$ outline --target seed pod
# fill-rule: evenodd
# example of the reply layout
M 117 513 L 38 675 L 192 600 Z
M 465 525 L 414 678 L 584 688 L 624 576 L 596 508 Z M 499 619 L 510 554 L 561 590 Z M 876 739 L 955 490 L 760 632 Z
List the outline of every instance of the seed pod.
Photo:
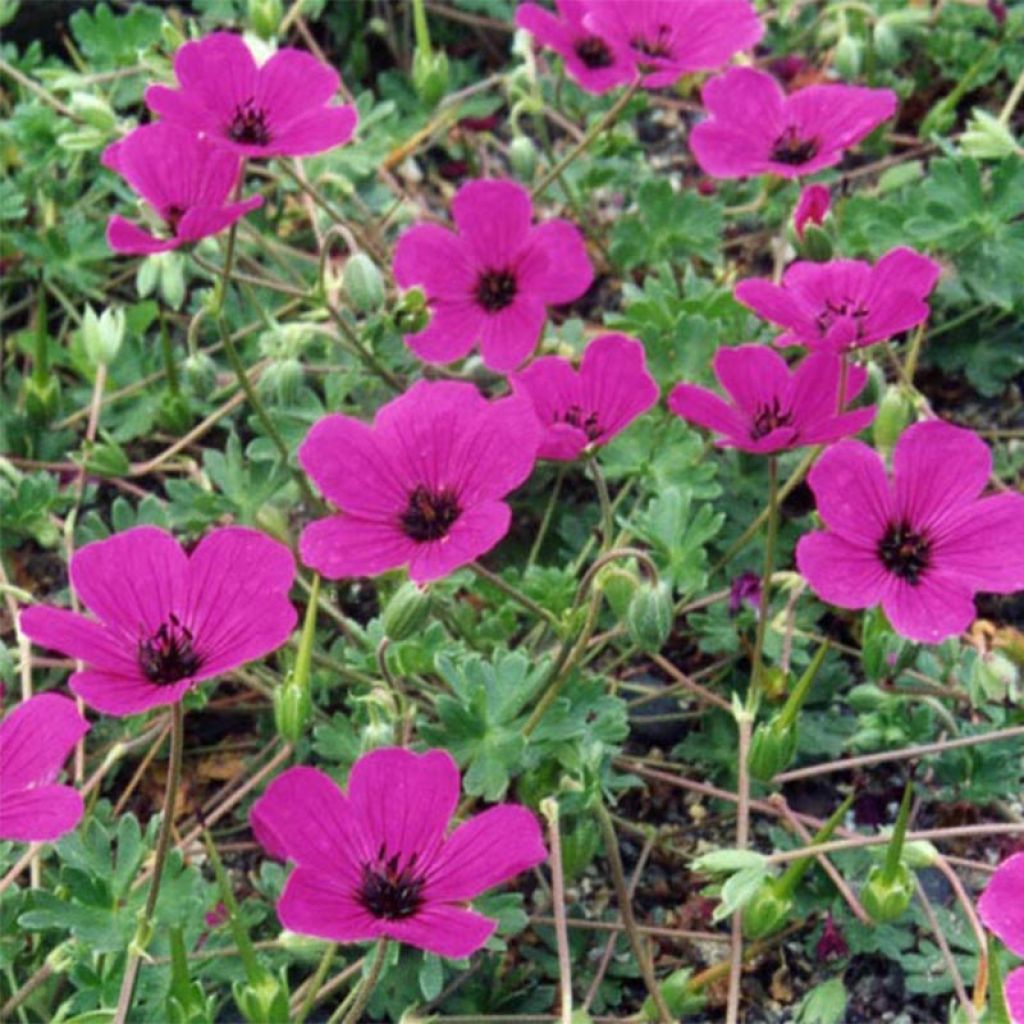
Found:
M 311 712 L 311 701 L 308 689 L 293 680 L 289 680 L 274 691 L 273 698 L 275 725 L 279 734 L 284 741 L 293 744 L 297 742 L 303 734 Z
M 431 607 L 431 598 L 429 592 L 408 580 L 391 597 L 384 609 L 382 616 L 382 623 L 385 634 L 390 640 L 397 641 L 406 639 L 418 632 L 427 620 Z
M 122 343 L 125 331 L 125 314 L 121 308 L 108 307 L 98 318 L 92 307 L 87 305 L 80 329 L 83 346 L 91 364 L 96 368 L 108 365 L 116 358 Z
M 872 433 L 875 447 L 886 456 L 892 449 L 909 422 L 912 410 L 900 387 L 890 386 L 886 391 L 878 407 L 872 427 Z
M 249 26 L 260 38 L 269 41 L 275 38 L 282 19 L 283 11 L 281 0 L 247 0 L 247 21 Z
M 342 281 L 345 292 L 353 308 L 360 313 L 369 313 L 377 311 L 384 304 L 385 294 L 383 281 L 379 270 L 373 262 L 365 253 L 357 252 L 346 261 Z
M 413 59 L 412 78 L 415 91 L 423 103 L 430 108 L 434 107 L 446 93 L 449 79 L 449 67 L 447 55 L 441 50 L 428 50 L 417 46 Z
M 525 136 L 516 136 L 509 145 L 508 154 L 512 169 L 517 178 L 524 182 L 531 182 L 535 174 L 537 163 L 537 150 L 532 140 Z
M 673 606 L 669 595 L 665 589 L 658 584 L 644 583 L 638 587 L 630 602 L 626 617 L 627 630 L 632 641 L 645 653 L 656 653 L 663 647 L 670 634 L 673 618 Z
M 795 756 L 798 738 L 796 726 L 783 724 L 777 714 L 769 721 L 758 725 L 752 738 L 748 762 L 750 774 L 760 781 L 767 781 L 790 765 Z
M 875 866 L 869 874 L 868 879 L 860 894 L 861 904 L 875 923 L 887 923 L 897 920 L 908 908 L 914 893 L 913 877 L 907 866 L 900 864 L 893 878 L 887 878 L 883 866 Z

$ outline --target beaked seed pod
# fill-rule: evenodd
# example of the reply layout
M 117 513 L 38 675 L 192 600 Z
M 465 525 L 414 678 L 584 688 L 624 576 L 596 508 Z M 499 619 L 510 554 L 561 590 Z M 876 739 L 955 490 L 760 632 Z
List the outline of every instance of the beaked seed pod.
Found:
M 878 923 L 889 923 L 896 920 L 903 915 L 909 906 L 914 893 L 913 875 L 905 865 L 899 864 L 892 878 L 887 878 L 885 870 L 882 866 L 876 866 L 870 871 L 867 882 L 861 890 L 860 897 L 862 905 L 872 920 Z
M 307 688 L 290 680 L 274 690 L 273 699 L 275 723 L 279 736 L 287 743 L 295 744 L 302 736 L 311 712 L 311 699 Z
M 796 724 L 786 725 L 779 720 L 778 716 L 774 716 L 770 721 L 758 725 L 752 738 L 748 762 L 750 774 L 760 781 L 767 781 L 789 766 L 796 754 L 798 738 Z

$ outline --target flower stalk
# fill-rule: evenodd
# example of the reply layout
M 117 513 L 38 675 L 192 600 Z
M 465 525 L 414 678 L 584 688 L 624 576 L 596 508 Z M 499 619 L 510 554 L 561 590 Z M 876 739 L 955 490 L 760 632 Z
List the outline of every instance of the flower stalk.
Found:
M 765 551 L 760 600 L 752 663 L 752 672 L 747 701 L 748 709 L 755 709 L 763 688 L 764 667 L 763 660 L 763 649 L 770 604 L 770 595 L 779 517 L 778 469 L 776 456 L 771 456 L 768 461 L 769 489 L 765 538 Z
M 365 1008 L 371 997 L 381 974 L 385 961 L 389 943 L 386 938 L 381 938 L 377 943 L 375 949 L 375 956 L 369 971 L 361 980 L 358 987 L 354 990 L 356 994 L 352 1003 L 340 1024 L 358 1024 L 362 1012 Z M 336 1024 L 337 1013 L 329 1020 L 328 1024 Z

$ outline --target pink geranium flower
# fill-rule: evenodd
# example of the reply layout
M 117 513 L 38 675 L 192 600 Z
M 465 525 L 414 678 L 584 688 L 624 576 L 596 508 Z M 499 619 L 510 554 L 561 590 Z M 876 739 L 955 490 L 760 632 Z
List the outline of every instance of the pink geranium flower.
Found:
M 344 415 L 329 415 L 314 425 L 299 450 L 299 461 L 326 497 L 343 513 L 308 524 L 299 540 L 302 560 L 329 578 L 374 575 L 406 564 L 413 581 L 426 582 L 446 575 L 492 548 L 507 533 L 512 512 L 502 499 L 531 474 L 541 433 L 529 402 L 516 396 L 490 403 L 469 383 L 422 381 L 378 410 L 372 427 Z
M 986 926 L 1017 956 L 1024 957 L 1024 853 L 1018 853 L 1005 860 L 992 877 L 978 903 L 978 912 Z M 1013 1024 L 1024 1024 L 1024 966 L 1008 974 L 1005 983 L 1005 994 Z
M 717 350 L 713 364 L 716 376 L 733 401 L 731 405 L 710 390 L 685 383 L 678 384 L 669 397 L 669 407 L 679 417 L 722 435 L 716 444 L 756 453 L 769 454 L 805 445 L 828 443 L 860 431 L 873 420 L 875 412 L 874 406 L 837 414 L 841 369 L 839 357 L 828 352 L 808 355 L 793 372 L 779 354 L 762 345 L 751 344 Z M 850 367 L 845 387 L 847 400 L 856 397 L 866 384 L 867 373 L 858 367 Z
M 356 128 L 358 114 L 352 105 L 328 105 L 339 89 L 340 79 L 335 71 L 309 54 L 293 48 L 281 48 L 260 67 L 239 35 L 220 32 L 183 45 L 175 55 L 174 68 L 180 89 L 155 84 L 146 89 L 145 100 L 151 111 L 243 157 L 300 156 L 319 153 L 348 142 Z
M 559 17 L 534 3 L 523 3 L 516 10 L 516 24 L 531 33 L 541 45 L 554 50 L 563 57 L 567 71 L 582 88 L 591 93 L 602 93 L 616 86 L 632 80 L 636 73 L 634 61 L 628 50 L 613 44 L 585 27 L 583 18 L 590 6 L 588 0 L 555 0 Z
M 659 388 L 646 369 L 644 347 L 639 341 L 621 334 L 606 334 L 595 339 L 586 346 L 580 370 L 576 371 L 568 360 L 552 356 L 536 359 L 523 371 L 510 377 L 513 390 L 525 396 L 532 403 L 543 430 L 538 457 L 562 461 L 573 461 L 586 449 L 606 443 L 658 400 Z
M 360 757 L 349 774 L 347 796 L 325 773 L 308 767 L 295 767 L 276 778 L 252 808 L 251 821 L 257 838 L 272 856 L 296 863 L 276 908 L 282 924 L 293 931 L 338 942 L 357 942 L 386 937 L 448 958 L 471 956 L 493 934 L 498 922 L 464 907 L 467 900 L 547 859 L 537 819 L 523 807 L 505 804 L 492 807 L 446 834 L 460 795 L 459 769 L 448 753 L 436 749 L 420 755 L 404 749 L 383 748 Z
M 73 787 L 55 783 L 64 762 L 75 745 L 88 730 L 89 725 L 78 712 L 73 701 L 54 694 L 41 694 L 25 701 L 9 712 L 0 724 L 0 839 L 33 842 L 55 840 L 75 827 L 83 815 L 83 800 Z
M 602 0 L 589 3 L 583 25 L 593 33 L 631 54 L 645 87 L 651 89 L 674 85 L 684 74 L 721 67 L 738 51 L 753 48 L 765 30 L 751 4 L 744 0 Z
M 219 232 L 262 204 L 262 196 L 257 195 L 237 202 L 227 201 L 239 178 L 240 160 L 236 155 L 221 149 L 190 131 L 167 123 L 155 123 L 139 127 L 123 139 L 108 146 L 100 159 L 103 165 L 121 175 L 144 200 L 162 222 L 167 238 L 158 238 L 143 228 L 119 215 L 111 216 L 107 231 L 108 244 L 118 253 L 147 254 L 167 251 Z
M 257 531 L 236 526 L 209 532 L 189 556 L 169 532 L 143 525 L 87 545 L 74 554 L 70 567 L 71 585 L 95 618 L 45 606 L 33 606 L 20 613 L 20 629 L 33 641 L 86 663 L 86 668 L 71 675 L 70 688 L 98 711 L 123 716 L 178 702 L 193 685 L 272 652 L 288 638 L 298 617 L 287 596 L 294 577 L 294 560 L 286 547 Z
M 826 530 L 807 534 L 799 540 L 796 553 L 799 570 L 822 600 L 846 608 L 859 609 L 881 604 L 896 632 L 915 641 L 935 643 L 965 630 L 975 618 L 973 595 L 979 591 L 1010 593 L 1024 587 L 1024 495 L 1007 493 L 980 499 L 991 473 L 991 457 L 987 446 L 974 433 L 936 420 L 916 424 L 904 432 L 894 449 L 892 478 L 887 477 L 881 457 L 862 442 L 844 441 L 825 451 L 808 476 Z
M 761 317 L 787 329 L 775 342 L 779 346 L 798 345 L 837 351 L 857 349 L 886 340 L 926 320 L 930 312 L 926 298 L 937 281 L 941 268 L 937 263 L 910 249 L 899 246 L 885 254 L 874 266 L 860 260 L 835 260 L 823 263 L 798 261 L 788 267 L 779 286 L 765 279 L 742 280 L 734 289 L 734 297 Z
M 556 218 L 532 227 L 532 204 L 528 190 L 513 182 L 484 180 L 469 182 L 458 191 L 451 205 L 457 232 L 428 224 L 414 226 L 399 237 L 393 267 L 396 281 L 402 288 L 423 287 L 434 315 L 426 329 L 405 339 L 414 352 L 427 362 L 446 363 L 462 358 L 479 342 L 485 365 L 502 373 L 516 368 L 535 348 L 546 318 L 546 306 L 568 303 L 582 295 L 592 283 L 593 272 L 581 233 L 570 222 Z
M 798 238 L 803 239 L 805 227 L 809 223 L 820 226 L 824 221 L 829 211 L 831 203 L 830 194 L 828 187 L 820 184 L 811 184 L 802 189 L 793 218 L 794 228 Z
M 787 96 L 771 75 L 751 68 L 735 68 L 705 83 L 701 98 L 710 116 L 691 131 L 690 146 L 703 171 L 717 178 L 737 178 L 769 173 L 788 178 L 804 176 L 838 163 L 846 149 L 857 143 L 896 112 L 897 96 L 889 90 L 830 84 L 807 86 Z

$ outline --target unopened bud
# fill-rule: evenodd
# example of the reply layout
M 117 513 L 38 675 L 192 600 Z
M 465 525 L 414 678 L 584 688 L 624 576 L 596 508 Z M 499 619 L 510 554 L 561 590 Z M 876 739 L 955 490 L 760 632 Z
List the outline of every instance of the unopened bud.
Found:
M 275 38 L 282 19 L 283 11 L 281 0 L 247 0 L 247 21 L 250 28 L 261 38 L 265 40 L 271 40 Z
M 1019 151 L 1020 147 L 1013 133 L 1003 121 L 980 108 L 975 108 L 964 132 L 960 137 L 960 146 L 963 153 L 968 156 L 983 160 L 995 160 L 1002 159 Z
M 890 21 L 881 17 L 875 24 L 872 33 L 873 46 L 877 57 L 884 65 L 892 65 L 898 62 L 900 55 L 900 37 Z
M 624 618 L 627 614 L 630 602 L 637 589 L 639 582 L 635 574 L 617 565 L 607 565 L 599 569 L 594 585 L 603 593 L 615 615 L 620 619 Z
M 274 690 L 273 699 L 275 723 L 279 735 L 286 742 L 295 744 L 302 736 L 310 716 L 312 707 L 308 688 L 289 680 Z
M 188 391 L 198 398 L 208 398 L 216 385 L 216 364 L 209 355 L 200 351 L 189 354 L 182 366 L 182 380 L 185 387 Z
M 796 754 L 798 735 L 796 725 L 785 725 L 780 720 L 780 716 L 776 715 L 769 721 L 759 725 L 752 736 L 748 764 L 752 776 L 761 781 L 767 781 L 789 766 Z
M 777 879 L 770 879 L 764 882 L 756 894 L 743 910 L 743 934 L 747 939 L 754 940 L 772 935 L 783 926 L 793 906 L 792 898 L 780 891 Z
M 828 261 L 832 258 L 834 250 L 832 240 L 826 231 L 811 223 L 804 230 L 803 238 L 796 245 L 797 252 L 800 258 L 807 261 L 823 263 Z
M 425 328 L 429 322 L 430 314 L 425 295 L 421 289 L 413 288 L 403 294 L 396 308 L 394 321 L 396 328 L 400 333 L 407 334 L 417 333 Z
M 537 165 L 537 149 L 531 139 L 524 135 L 520 135 L 513 139 L 509 146 L 508 153 L 509 161 L 514 174 L 520 180 L 524 182 L 531 182 L 534 177 Z
M 304 378 L 304 370 L 300 360 L 293 358 L 285 358 L 274 362 L 267 366 L 259 380 L 259 390 L 265 396 L 272 397 L 285 404 L 292 402 Z
M 868 879 L 860 894 L 861 904 L 875 923 L 887 923 L 897 920 L 908 908 L 914 893 L 913 875 L 905 865 L 900 864 L 891 878 L 886 877 L 883 866 L 875 866 L 869 874 Z
M 663 647 L 670 634 L 673 620 L 673 605 L 668 593 L 660 584 L 646 583 L 639 585 L 629 604 L 626 617 L 627 630 L 632 641 L 645 653 L 655 653 Z
M 345 264 L 342 281 L 345 292 L 353 308 L 359 313 L 369 313 L 377 311 L 383 304 L 385 296 L 383 280 L 380 271 L 371 259 L 365 253 L 357 252 L 349 258 Z
M 446 53 L 441 50 L 428 50 L 417 46 L 413 57 L 412 78 L 416 93 L 425 105 L 432 108 L 436 106 L 447 90 L 449 78 L 449 65 Z
M 25 407 L 29 420 L 38 425 L 49 422 L 56 414 L 60 405 L 60 387 L 59 380 L 56 375 L 51 373 L 44 379 L 40 379 L 34 375 L 28 377 L 25 383 Z
M 259 968 L 258 976 L 242 981 L 236 981 L 232 988 L 235 1001 L 244 1018 L 251 1024 L 282 1024 L 289 1020 L 288 988 L 266 968 Z
M 429 592 L 409 580 L 401 586 L 391 597 L 384 609 L 382 616 L 382 623 L 385 635 L 391 640 L 398 641 L 406 639 L 417 633 L 427 620 L 431 606 L 431 598 Z
M 875 446 L 884 456 L 890 453 L 909 422 L 912 412 L 911 406 L 900 387 L 889 386 L 878 405 L 876 415 L 872 425 L 872 435 Z
M 849 81 L 857 78 L 860 74 L 862 63 L 862 44 L 857 38 L 845 33 L 839 40 L 833 52 L 833 63 L 842 78 Z
M 109 365 L 116 357 L 120 349 L 125 331 L 125 313 L 121 308 L 108 307 L 98 318 L 93 308 L 87 304 L 80 328 L 83 345 L 90 363 L 96 368 Z

